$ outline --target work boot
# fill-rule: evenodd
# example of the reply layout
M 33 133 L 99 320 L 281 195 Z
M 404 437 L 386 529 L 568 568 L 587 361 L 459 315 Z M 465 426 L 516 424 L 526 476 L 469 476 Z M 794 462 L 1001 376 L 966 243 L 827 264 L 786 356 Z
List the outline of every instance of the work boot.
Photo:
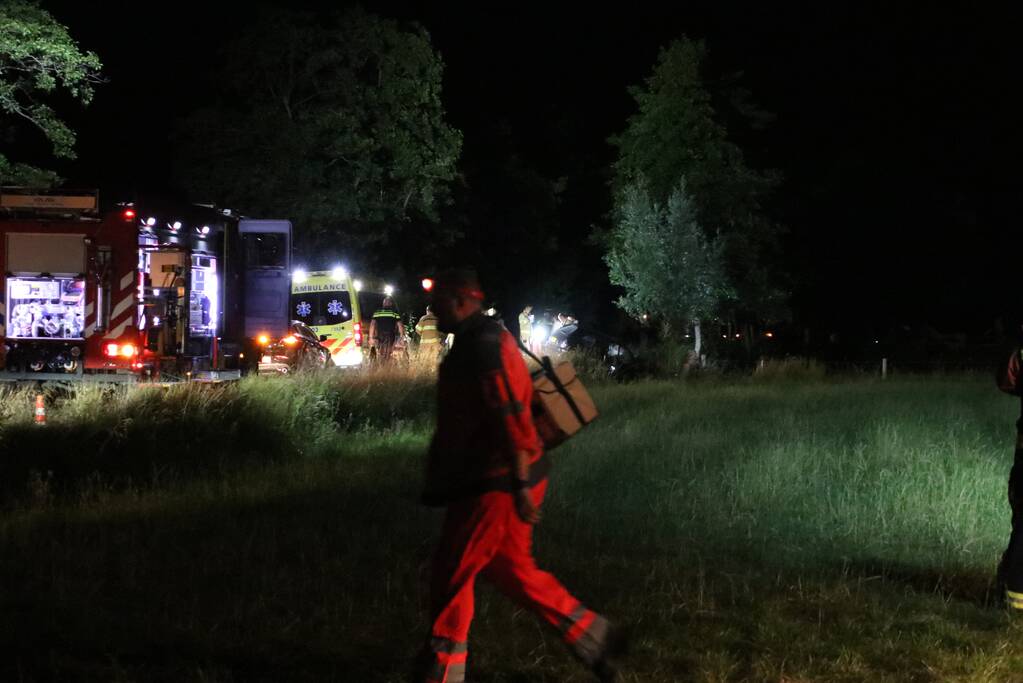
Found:
M 610 661 L 625 656 L 628 652 L 630 636 L 627 630 L 621 627 L 611 625 L 608 630 L 603 651 L 599 659 L 592 665 L 591 670 L 601 683 L 614 683 L 619 680 L 617 668 Z

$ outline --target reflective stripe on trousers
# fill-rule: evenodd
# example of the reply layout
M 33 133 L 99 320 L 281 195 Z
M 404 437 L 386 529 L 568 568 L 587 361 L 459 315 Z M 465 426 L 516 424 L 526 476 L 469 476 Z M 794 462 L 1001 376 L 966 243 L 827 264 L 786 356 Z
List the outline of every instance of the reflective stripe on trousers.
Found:
M 594 665 L 604 652 L 608 634 L 609 624 L 604 617 L 586 608 L 580 604 L 559 626 L 563 639 L 575 655 L 588 666 Z
M 463 683 L 465 679 L 466 664 L 468 652 L 467 642 L 457 642 L 444 638 L 435 637 L 430 639 L 429 648 L 431 660 L 425 679 L 425 683 Z

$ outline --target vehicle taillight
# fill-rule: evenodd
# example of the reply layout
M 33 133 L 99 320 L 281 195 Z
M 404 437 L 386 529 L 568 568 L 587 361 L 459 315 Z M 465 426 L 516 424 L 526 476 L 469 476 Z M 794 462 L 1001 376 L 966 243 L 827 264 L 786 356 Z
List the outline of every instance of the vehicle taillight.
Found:
M 135 210 L 130 208 L 125 208 L 122 213 L 124 220 L 130 220 L 135 218 L 136 214 Z
M 361 347 L 363 343 L 362 326 L 361 322 L 354 322 L 354 338 L 356 346 Z
M 281 340 L 285 345 L 292 346 L 298 343 L 298 339 L 294 335 L 288 335 Z
M 116 343 L 108 343 L 104 348 L 106 356 L 113 358 L 121 357 L 126 358 L 133 358 L 137 353 L 137 348 L 131 343 L 120 345 Z

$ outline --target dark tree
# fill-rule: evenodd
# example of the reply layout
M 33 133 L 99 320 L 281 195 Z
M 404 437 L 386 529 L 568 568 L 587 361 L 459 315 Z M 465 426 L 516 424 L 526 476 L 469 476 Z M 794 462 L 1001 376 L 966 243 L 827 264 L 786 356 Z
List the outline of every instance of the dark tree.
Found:
M 246 213 L 289 218 L 295 223 L 299 250 L 311 261 L 339 257 L 366 265 L 388 262 L 387 248 L 414 226 L 417 241 L 447 241 L 452 237 L 437 223 L 439 207 L 447 201 L 461 147 L 461 134 L 445 122 L 441 98 L 442 63 L 423 28 L 400 24 L 356 10 L 323 14 L 286 11 L 267 12 L 226 49 L 223 63 L 214 68 L 214 78 L 223 85 L 218 101 L 188 117 L 180 126 L 181 152 L 178 167 L 181 179 L 195 197 L 237 207 Z M 424 240 L 424 231 L 436 239 Z
M 67 159 L 75 158 L 74 148 L 76 136 L 45 100 L 63 91 L 84 106 L 92 100 L 95 85 L 102 81 L 100 74 L 101 62 L 93 52 L 82 52 L 65 28 L 35 2 L 23 0 L 7 0 L 0 4 L 0 109 L 6 117 L 0 122 L 0 134 L 6 143 L 18 130 L 17 125 L 36 130 L 49 142 L 54 156 Z M 54 172 L 10 160 L 0 152 L 0 185 L 51 186 L 59 180 Z

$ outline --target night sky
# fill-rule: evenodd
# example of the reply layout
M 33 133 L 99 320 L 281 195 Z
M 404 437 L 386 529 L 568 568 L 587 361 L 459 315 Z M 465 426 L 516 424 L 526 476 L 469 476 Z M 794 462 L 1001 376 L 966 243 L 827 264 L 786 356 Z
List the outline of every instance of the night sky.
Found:
M 568 178 L 562 214 L 565 234 L 584 237 L 608 212 L 607 168 L 614 156 L 606 138 L 622 129 L 633 108 L 626 89 L 648 76 L 660 47 L 681 34 L 707 41 L 711 77 L 743 72 L 740 82 L 776 120 L 764 131 L 738 130 L 735 136 L 753 167 L 779 169 L 785 179 L 768 206 L 770 215 L 788 226 L 784 256 L 792 278 L 792 309 L 796 322 L 845 330 L 883 330 L 894 324 L 926 322 L 942 330 L 981 333 L 1023 301 L 1017 271 L 1021 241 L 1015 196 L 1022 180 L 1014 157 L 1020 142 L 1012 18 L 974 9 L 894 11 L 882 3 L 690 3 L 662 14 L 632 2 L 602 10 L 513 5 L 497 11 L 475 4 L 385 2 L 362 5 L 383 16 L 424 24 L 447 65 L 444 96 L 450 122 L 465 133 L 464 158 L 480 165 L 514 152 L 547 178 Z M 79 160 L 58 167 L 74 186 L 98 186 L 107 200 L 147 192 L 174 193 L 169 136 L 174 120 L 202 102 L 214 86 L 204 78 L 220 44 L 244 23 L 249 5 L 179 2 L 144 8 L 132 2 L 87 3 L 55 1 L 43 3 L 84 47 L 100 54 L 109 83 L 100 87 L 92 108 L 66 116 L 79 132 Z

